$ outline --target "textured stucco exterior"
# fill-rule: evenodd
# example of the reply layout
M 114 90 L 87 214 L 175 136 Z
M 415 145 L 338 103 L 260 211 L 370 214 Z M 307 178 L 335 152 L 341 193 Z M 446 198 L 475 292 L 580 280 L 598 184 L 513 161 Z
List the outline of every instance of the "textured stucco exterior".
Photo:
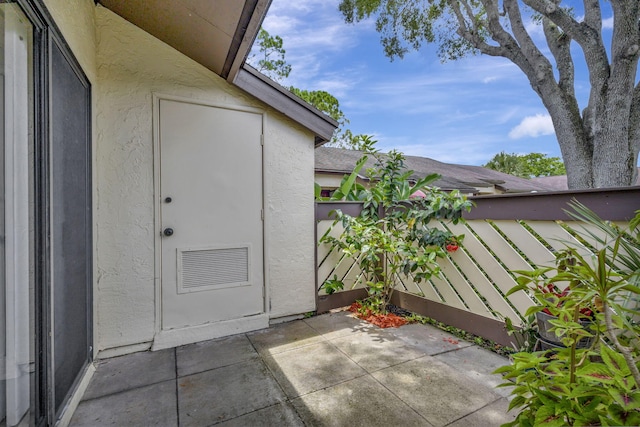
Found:
M 57 24 L 79 63 L 90 81 L 94 83 L 96 79 L 97 68 L 96 59 L 95 5 L 92 0 L 44 0 L 45 5 Z
M 262 109 L 265 113 L 264 158 L 265 250 L 265 279 L 268 315 L 273 318 L 303 313 L 314 309 L 314 235 L 313 192 L 314 134 L 231 85 L 215 74 L 101 6 L 94 6 L 90 0 L 46 0 L 51 12 L 92 83 L 94 138 L 94 254 L 95 346 L 97 351 L 118 349 L 122 352 L 138 350 L 150 345 L 157 330 L 156 307 L 155 228 L 153 112 L 153 94 L 161 94 L 202 101 L 208 104 L 246 106 Z M 233 179 L 242 187 L 242 170 Z

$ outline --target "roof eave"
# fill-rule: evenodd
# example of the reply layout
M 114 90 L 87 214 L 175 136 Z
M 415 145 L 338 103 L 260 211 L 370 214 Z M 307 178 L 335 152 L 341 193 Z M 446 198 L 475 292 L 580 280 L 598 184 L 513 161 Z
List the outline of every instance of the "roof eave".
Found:
M 246 3 L 240 19 L 221 74 L 228 82 L 233 83 L 246 60 L 250 52 L 257 35 L 271 3 L 271 0 L 253 0 Z
M 330 140 L 338 124 L 335 120 L 320 111 L 305 101 L 296 96 L 289 91 L 247 64 L 243 64 L 232 83 L 249 94 L 271 106 L 293 120 L 315 133 L 315 147 L 322 145 Z

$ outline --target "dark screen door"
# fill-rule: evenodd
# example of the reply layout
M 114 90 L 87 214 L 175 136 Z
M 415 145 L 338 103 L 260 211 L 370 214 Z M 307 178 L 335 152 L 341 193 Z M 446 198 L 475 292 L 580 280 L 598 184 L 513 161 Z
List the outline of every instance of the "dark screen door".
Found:
M 53 385 L 55 412 L 59 413 L 61 407 L 73 390 L 77 381 L 91 359 L 91 298 L 92 276 L 91 163 L 90 105 L 90 89 L 87 81 L 53 40 L 51 44 L 50 58 L 51 92 L 50 107 L 51 139 L 50 153 L 51 165 L 51 217 L 52 317 L 53 340 L 52 351 Z

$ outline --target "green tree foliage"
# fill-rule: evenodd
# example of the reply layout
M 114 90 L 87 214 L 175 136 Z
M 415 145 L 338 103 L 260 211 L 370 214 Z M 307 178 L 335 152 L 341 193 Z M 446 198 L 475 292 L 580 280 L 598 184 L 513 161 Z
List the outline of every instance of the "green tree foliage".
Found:
M 346 126 L 350 123 L 340 108 L 339 100 L 331 94 L 322 90 L 306 90 L 297 88 L 289 85 L 288 90 L 338 122 L 338 127 L 328 145 L 343 148 L 359 150 L 363 148 L 361 135 L 354 135 Z M 248 58 L 248 62 L 263 74 L 280 84 L 283 84 L 293 68 L 285 61 L 286 52 L 283 40 L 279 35 L 272 36 L 265 29 L 261 28 L 256 41 L 257 51 L 254 47 L 252 55 Z
M 640 58 L 640 3 L 636 0 L 585 0 L 580 2 L 567 0 L 341 0 L 339 8 L 348 23 L 374 18 L 386 56 L 400 58 L 411 49 L 419 49 L 423 43 L 437 43 L 441 60 L 456 60 L 470 53 L 479 53 L 508 59 L 522 71 L 548 111 L 553 123 L 567 171 L 569 189 L 629 186 L 634 182 L 640 147 L 640 83 L 638 79 L 638 62 Z M 590 91 L 587 105 L 583 108 L 577 103 L 574 56 L 586 61 Z M 603 35 L 603 7 L 612 9 L 614 27 L 610 37 Z
M 362 135 L 353 135 L 351 131 L 345 127 L 350 123 L 344 113 L 340 108 L 339 100 L 328 92 L 321 90 L 311 91 L 299 89 L 290 85 L 288 89 L 294 94 L 307 102 L 326 114 L 338 122 L 338 126 L 331 140 L 327 145 L 342 148 L 358 150 L 363 150 L 362 139 Z
M 279 35 L 272 36 L 265 30 L 261 27 L 256 42 L 258 47 L 258 51 L 253 53 L 248 60 L 256 69 L 273 80 L 280 83 L 289 76 L 291 69 L 291 65 L 286 62 L 285 57 L 286 51 L 283 47 L 283 40 Z
M 554 176 L 567 174 L 562 160 L 558 157 L 548 157 L 544 154 L 540 153 L 533 153 L 522 155 L 513 153 L 509 154 L 503 151 L 497 154 L 487 163 L 483 167 L 521 177 L 526 178 Z

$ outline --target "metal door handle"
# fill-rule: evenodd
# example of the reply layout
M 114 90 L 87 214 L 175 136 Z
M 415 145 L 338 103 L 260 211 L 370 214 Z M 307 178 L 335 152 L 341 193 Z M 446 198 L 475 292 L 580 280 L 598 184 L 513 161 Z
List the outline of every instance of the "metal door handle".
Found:
M 165 228 L 163 232 L 164 235 L 168 237 L 173 235 L 174 231 L 172 228 Z

